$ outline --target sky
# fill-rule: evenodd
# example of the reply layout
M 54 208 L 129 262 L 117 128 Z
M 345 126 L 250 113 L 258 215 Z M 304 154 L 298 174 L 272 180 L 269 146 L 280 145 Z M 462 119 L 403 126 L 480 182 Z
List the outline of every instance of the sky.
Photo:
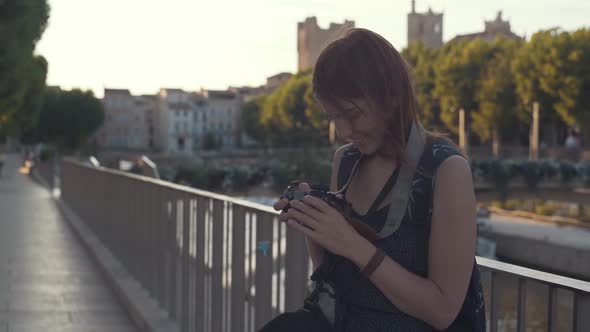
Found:
M 180 88 L 190 91 L 205 89 L 224 89 L 230 86 L 257 86 L 265 83 L 267 77 L 283 71 L 294 72 L 297 67 L 297 23 L 310 16 L 316 16 L 320 27 L 327 28 L 330 22 L 341 23 L 346 19 L 355 21 L 356 26 L 372 30 L 382 35 L 400 51 L 407 45 L 407 14 L 411 9 L 411 0 L 143 0 L 49 0 L 51 10 L 48 26 L 37 46 L 36 53 L 44 56 L 49 62 L 47 85 L 58 85 L 65 89 L 77 88 L 93 90 L 98 97 L 102 97 L 104 88 L 127 88 L 134 94 L 154 94 L 161 88 Z M 484 20 L 493 20 L 501 9 L 504 19 L 510 20 L 514 33 L 529 37 L 536 31 L 556 27 L 569 31 L 590 26 L 590 0 L 416 0 L 416 11 L 422 12 L 431 8 L 436 12 L 444 11 L 443 38 L 446 42 L 456 35 L 483 31 Z

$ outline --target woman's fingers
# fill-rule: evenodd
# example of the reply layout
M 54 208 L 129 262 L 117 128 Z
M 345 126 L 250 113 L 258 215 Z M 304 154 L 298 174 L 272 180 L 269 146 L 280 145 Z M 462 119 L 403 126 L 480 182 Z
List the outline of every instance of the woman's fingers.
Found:
M 318 243 L 318 234 L 311 229 L 308 228 L 303 225 L 300 224 L 296 221 L 292 219 L 291 218 L 288 222 L 288 226 L 302 233 L 307 237 L 311 239 L 315 242 Z
M 310 195 L 306 195 L 302 200 L 304 203 L 309 205 L 313 207 L 322 213 L 326 213 L 329 212 L 332 207 L 322 200 L 316 197 Z
M 311 217 L 317 221 L 319 221 L 321 218 L 322 213 L 313 207 L 301 201 L 300 201 L 295 200 L 291 202 L 290 206 L 307 215 Z
M 273 208 L 277 211 L 282 210 L 288 203 L 289 202 L 287 198 L 283 198 L 277 201 L 273 204 Z
M 289 218 L 287 219 L 294 219 L 298 221 L 315 230 L 319 227 L 319 222 L 314 219 L 311 217 L 297 210 L 298 209 L 290 208 L 288 214 L 289 212 Z
M 283 212 L 281 213 L 280 213 L 279 217 L 279 221 L 284 222 L 286 222 L 290 217 L 289 213 L 287 212 Z

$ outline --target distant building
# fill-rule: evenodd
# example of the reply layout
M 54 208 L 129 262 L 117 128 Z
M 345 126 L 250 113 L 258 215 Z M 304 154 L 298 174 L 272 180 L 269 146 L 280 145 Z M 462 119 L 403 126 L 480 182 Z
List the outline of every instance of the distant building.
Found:
M 430 9 L 425 13 L 417 13 L 415 10 L 415 0 L 412 0 L 412 12 L 408 14 L 408 45 L 418 42 L 422 42 L 426 46 L 430 48 L 440 48 L 443 44 L 443 13 L 435 13 Z
M 408 45 L 419 42 L 430 48 L 439 48 L 443 46 L 443 13 L 435 13 L 430 9 L 425 13 L 417 13 L 415 7 L 415 0 L 412 0 L 412 11 L 408 15 Z M 459 40 L 470 40 L 480 38 L 489 41 L 495 40 L 497 36 L 503 36 L 509 39 L 515 39 L 519 40 L 524 39 L 511 31 L 510 22 L 502 20 L 502 12 L 499 11 L 495 20 L 484 22 L 485 28 L 483 32 L 471 33 L 470 34 L 458 35 L 451 40 L 451 42 Z
M 293 75 L 292 73 L 286 72 L 282 72 L 267 78 L 266 89 L 267 93 L 271 93 L 287 82 Z
M 240 110 L 245 95 L 261 90 L 254 88 L 250 90 L 243 88 L 233 88 L 226 90 L 203 90 L 196 92 L 189 92 L 178 89 L 161 89 L 158 94 L 157 111 L 158 115 L 157 144 L 158 150 L 168 155 L 178 155 L 191 156 L 206 148 L 206 139 L 212 139 L 214 144 L 208 148 L 221 149 L 230 149 L 238 146 L 240 142 Z
M 243 102 L 247 102 L 258 96 L 262 95 L 267 93 L 267 89 L 266 86 L 262 85 L 263 86 L 253 87 L 246 86 L 240 87 L 229 87 L 228 90 L 229 91 L 234 93 L 241 98 Z
M 242 96 L 231 90 L 201 90 L 200 94 L 199 105 L 199 110 L 193 115 L 194 132 L 193 141 L 196 149 L 203 149 L 206 135 L 211 135 L 215 140 L 219 149 L 230 149 L 239 146 L 240 142 L 240 114 L 242 102 Z
M 313 68 L 319 56 L 326 46 L 333 41 L 342 37 L 346 34 L 347 31 L 355 27 L 354 21 L 345 20 L 345 22 L 341 24 L 331 23 L 328 29 L 323 29 L 318 26 L 316 17 L 309 17 L 303 22 L 299 22 L 298 25 L 297 37 L 298 61 L 298 71 L 304 71 Z
M 155 110 L 155 100 L 154 96 L 142 95 L 144 96 L 133 96 L 127 89 L 105 89 L 102 101 L 105 112 L 105 120 L 98 133 L 98 142 L 100 147 L 105 148 L 119 149 L 140 150 L 144 151 L 151 150 L 155 147 L 155 137 L 153 117 Z
M 192 118 L 193 106 L 191 102 L 191 94 L 181 89 L 174 89 L 164 88 L 159 90 L 157 101 L 157 136 L 156 145 L 158 150 L 166 154 L 175 155 L 190 155 L 193 153 L 192 126 Z
M 452 39 L 451 41 L 466 40 L 470 40 L 474 39 L 479 38 L 483 39 L 487 41 L 494 41 L 498 36 L 502 36 L 509 39 L 521 40 L 523 38 L 515 34 L 511 30 L 510 22 L 502 20 L 502 11 L 499 11 L 497 15 L 495 20 L 491 21 L 485 21 L 485 28 L 483 32 L 473 33 L 469 34 L 459 35 Z

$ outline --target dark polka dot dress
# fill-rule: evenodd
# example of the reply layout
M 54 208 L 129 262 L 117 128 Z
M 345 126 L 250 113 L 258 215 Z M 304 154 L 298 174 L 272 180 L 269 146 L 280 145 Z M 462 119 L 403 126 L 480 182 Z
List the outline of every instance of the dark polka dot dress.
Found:
M 428 275 L 427 265 L 428 237 L 432 214 L 432 199 L 435 170 L 442 162 L 452 155 L 462 155 L 451 142 L 438 138 L 432 144 L 428 144 L 420 161 L 413 179 L 409 202 L 400 226 L 392 235 L 376 243 L 387 255 L 409 271 L 424 277 Z M 436 331 L 430 325 L 401 311 L 394 306 L 369 279 L 361 275 L 355 263 L 326 251 L 323 263 L 338 260 L 327 280 L 334 289 L 342 306 L 340 325 L 344 331 L 392 331 L 415 332 Z M 485 331 L 485 316 L 483 296 L 478 269 L 474 258 L 474 264 L 470 283 L 463 306 L 455 322 L 449 327 L 448 331 Z M 396 170 L 384 186 L 382 191 L 365 216 L 352 211 L 353 216 L 379 231 L 384 224 L 389 210 L 389 204 L 377 210 L 395 183 L 398 171 Z M 343 155 L 338 174 L 338 185 L 341 189 L 352 174 L 354 165 L 361 156 L 360 151 L 352 145 Z

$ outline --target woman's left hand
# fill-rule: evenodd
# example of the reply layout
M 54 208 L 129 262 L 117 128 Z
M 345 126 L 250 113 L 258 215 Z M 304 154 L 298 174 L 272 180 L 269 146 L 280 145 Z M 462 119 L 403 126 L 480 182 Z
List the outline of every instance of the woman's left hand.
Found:
M 325 202 L 318 198 L 307 194 L 301 201 L 293 200 L 290 203 L 291 208 L 287 211 L 289 215 L 288 226 L 304 234 L 326 249 L 334 254 L 347 258 L 351 258 L 355 250 L 362 241 L 368 242 L 352 226 L 339 211 L 329 205 Z

